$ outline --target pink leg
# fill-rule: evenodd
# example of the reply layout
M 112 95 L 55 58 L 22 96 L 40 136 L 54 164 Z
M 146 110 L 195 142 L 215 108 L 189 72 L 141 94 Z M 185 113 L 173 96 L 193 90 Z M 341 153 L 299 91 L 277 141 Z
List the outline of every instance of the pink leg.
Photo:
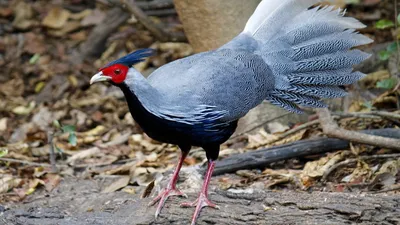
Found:
M 176 184 L 178 180 L 179 174 L 179 172 L 182 166 L 183 162 L 186 157 L 188 153 L 186 152 L 182 152 L 181 156 L 180 156 L 178 164 L 175 170 L 172 178 L 169 183 L 167 187 L 162 190 L 159 195 L 150 202 L 149 205 L 153 205 L 159 201 L 159 202 L 155 215 L 156 219 L 157 218 L 166 200 L 171 196 L 180 196 L 187 197 L 186 195 L 176 188 Z
M 195 202 L 191 203 L 183 203 L 182 202 L 181 207 L 192 207 L 196 206 L 196 207 L 192 220 L 191 225 L 195 225 L 197 219 L 199 215 L 202 208 L 207 206 L 210 207 L 214 208 L 219 209 L 219 207 L 208 199 L 208 188 L 212 173 L 215 167 L 215 162 L 210 160 L 208 164 L 208 168 L 205 176 L 204 181 L 201 192 L 200 192 L 199 196 Z

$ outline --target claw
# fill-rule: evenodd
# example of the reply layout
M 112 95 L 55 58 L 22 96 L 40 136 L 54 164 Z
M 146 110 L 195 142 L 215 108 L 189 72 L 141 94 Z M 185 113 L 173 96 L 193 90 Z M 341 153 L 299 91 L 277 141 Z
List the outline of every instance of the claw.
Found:
M 155 213 L 155 217 L 157 218 L 161 211 L 167 199 L 171 196 L 181 196 L 187 198 L 187 195 L 175 188 L 164 188 L 162 192 L 149 203 L 149 206 L 153 205 L 159 201 L 156 212 Z
M 193 202 L 192 203 L 184 202 L 186 203 L 181 203 L 180 207 L 196 207 L 192 220 L 191 225 L 195 225 L 197 219 L 201 212 L 202 208 L 207 207 L 211 207 L 216 209 L 220 209 L 220 207 L 210 201 L 204 193 L 201 193 L 197 199 Z
M 157 218 L 161 211 L 167 199 L 171 196 L 182 196 L 186 198 L 188 196 L 176 188 L 176 184 L 178 179 L 178 175 L 183 163 L 183 162 L 187 155 L 187 152 L 182 152 L 182 153 L 175 171 L 167 187 L 162 190 L 159 195 L 152 200 L 149 204 L 149 206 L 153 205 L 159 201 L 155 215 L 155 218 Z
M 208 188 L 210 179 L 215 166 L 215 162 L 211 160 L 209 160 L 208 167 L 205 177 L 202 189 L 200 193 L 198 198 L 192 203 L 183 203 L 182 202 L 181 207 L 196 207 L 194 214 L 192 218 L 191 225 L 195 225 L 198 217 L 203 207 L 211 207 L 216 209 L 220 208 L 215 204 L 210 201 L 207 196 L 208 196 Z

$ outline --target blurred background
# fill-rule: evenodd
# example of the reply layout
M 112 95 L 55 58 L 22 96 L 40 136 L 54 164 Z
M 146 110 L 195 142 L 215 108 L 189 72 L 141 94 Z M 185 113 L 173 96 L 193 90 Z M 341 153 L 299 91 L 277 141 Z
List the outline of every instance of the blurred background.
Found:
M 72 178 L 102 180 L 99 190 L 106 192 L 123 191 L 134 195 L 147 196 L 150 184 L 162 179 L 163 173 L 172 169 L 180 153 L 177 147 L 156 142 L 147 137 L 132 119 L 122 94 L 118 89 L 107 84 L 89 86 L 89 79 L 96 71 L 107 63 L 139 48 L 152 48 L 157 50 L 156 55 L 134 66 L 146 76 L 159 67 L 174 60 L 199 52 L 217 48 L 241 32 L 247 20 L 259 2 L 258 0 L 231 0 L 227 1 L 205 0 L 138 0 L 134 1 L 106 0 L 0 0 L 0 205 L 13 205 L 35 195 L 47 193 Z M 360 32 L 375 40 L 373 44 L 362 48 L 374 56 L 356 68 L 369 75 L 356 85 L 348 88 L 350 95 L 346 98 L 330 101 L 331 110 L 347 115 L 338 119 L 341 128 L 360 130 L 379 128 L 400 128 L 400 119 L 395 117 L 361 116 L 346 113 L 368 113 L 374 111 L 383 111 L 399 115 L 400 104 L 399 77 L 399 55 L 400 23 L 399 6 L 394 0 L 335 0 L 324 3 L 347 8 L 347 15 L 357 18 L 368 26 Z M 234 177 L 221 178 L 212 182 L 220 188 L 247 187 L 255 183 L 266 189 L 307 189 L 337 191 L 349 191 L 346 185 L 353 184 L 352 190 L 365 188 L 362 184 L 370 184 L 381 173 L 389 174 L 384 180 L 389 182 L 375 187 L 375 191 L 390 187 L 399 181 L 400 159 L 396 157 L 384 160 L 360 161 L 329 172 L 330 187 L 321 182 L 321 177 L 333 165 L 351 157 L 393 153 L 389 150 L 363 145 L 354 145 L 350 148 L 330 154 L 321 154 L 276 162 L 259 169 L 237 172 Z M 221 159 L 238 153 L 323 136 L 321 128 L 315 123 L 291 133 L 292 129 L 316 119 L 315 113 L 311 111 L 304 115 L 294 115 L 265 103 L 243 119 L 237 133 L 223 147 Z M 202 165 L 205 161 L 205 153 L 200 149 L 194 149 L 185 161 L 185 166 Z

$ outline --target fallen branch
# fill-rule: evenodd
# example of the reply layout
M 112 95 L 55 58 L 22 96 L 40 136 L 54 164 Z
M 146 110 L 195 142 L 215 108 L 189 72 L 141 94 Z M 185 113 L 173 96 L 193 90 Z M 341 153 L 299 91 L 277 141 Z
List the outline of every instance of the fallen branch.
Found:
M 354 131 L 350 131 L 339 127 L 334 121 L 329 110 L 327 109 L 317 109 L 318 114 L 319 116 L 319 120 L 325 134 L 329 136 L 334 137 L 353 142 L 386 148 L 397 150 L 400 150 L 400 137 L 397 139 L 381 137 L 358 132 Z
M 162 42 L 172 41 L 176 41 L 183 42 L 187 41 L 185 36 L 183 35 L 174 34 L 170 34 L 164 31 L 162 27 L 154 23 L 142 10 L 137 4 L 134 0 L 108 0 L 108 2 L 123 9 L 132 15 L 147 29 L 153 34 L 156 39 Z
M 145 11 L 145 13 L 149 16 L 155 16 L 162 17 L 174 15 L 177 15 L 177 13 L 175 9 L 171 8 L 172 9 L 163 9 L 153 10 Z
M 104 50 L 107 39 L 110 35 L 112 33 L 117 30 L 118 27 L 125 22 L 129 18 L 129 14 L 125 13 L 124 11 L 117 7 L 115 7 L 107 12 L 106 19 L 101 23 L 96 26 L 90 34 L 86 41 L 80 46 L 80 50 L 78 55 L 74 55 L 72 58 L 73 63 L 78 64 L 85 60 L 89 56 L 97 56 L 101 54 Z
M 258 150 L 230 156 L 217 162 L 213 175 L 218 175 L 226 173 L 231 173 L 243 169 L 248 169 L 265 168 L 267 164 L 296 157 L 301 157 L 311 155 L 320 154 L 333 151 L 348 149 L 350 144 L 350 141 L 333 138 L 319 138 L 319 139 L 299 141 L 284 145 Z M 378 135 L 382 137 L 393 138 L 400 138 L 400 129 L 378 129 L 376 130 L 366 130 L 360 132 L 372 135 Z
M 174 8 L 174 5 L 173 0 L 161 0 L 163 1 L 157 0 L 159 1 L 142 2 L 138 2 L 137 4 L 141 9 L 146 10 L 163 9 L 170 8 Z
M 356 163 L 361 160 L 381 159 L 394 158 L 399 158 L 400 156 L 400 154 L 384 154 L 382 155 L 363 156 L 362 156 L 352 159 L 348 159 L 344 161 L 338 163 L 334 165 L 324 172 L 323 177 L 322 175 L 321 181 L 326 181 L 328 176 L 334 171 L 340 167 L 353 163 Z

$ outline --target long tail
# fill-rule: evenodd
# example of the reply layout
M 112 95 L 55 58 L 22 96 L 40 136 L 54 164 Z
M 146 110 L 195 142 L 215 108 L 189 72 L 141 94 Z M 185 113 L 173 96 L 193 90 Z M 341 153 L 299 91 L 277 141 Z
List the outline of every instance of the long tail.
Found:
M 364 28 L 363 24 L 354 18 L 344 17 L 344 11 L 336 10 L 332 7 L 316 7 L 309 9 L 319 0 L 263 0 L 249 20 L 243 32 L 253 37 L 259 44 L 256 53 L 262 56 L 273 72 L 275 79 L 275 89 L 265 98 L 272 103 L 293 112 L 302 112 L 298 106 L 313 107 L 326 107 L 320 98 L 333 98 L 345 96 L 346 92 L 340 86 L 354 83 L 365 75 L 360 72 L 353 72 L 352 67 L 371 56 L 359 50 L 351 50 L 354 46 L 364 45 L 374 41 L 356 32 L 355 29 Z

